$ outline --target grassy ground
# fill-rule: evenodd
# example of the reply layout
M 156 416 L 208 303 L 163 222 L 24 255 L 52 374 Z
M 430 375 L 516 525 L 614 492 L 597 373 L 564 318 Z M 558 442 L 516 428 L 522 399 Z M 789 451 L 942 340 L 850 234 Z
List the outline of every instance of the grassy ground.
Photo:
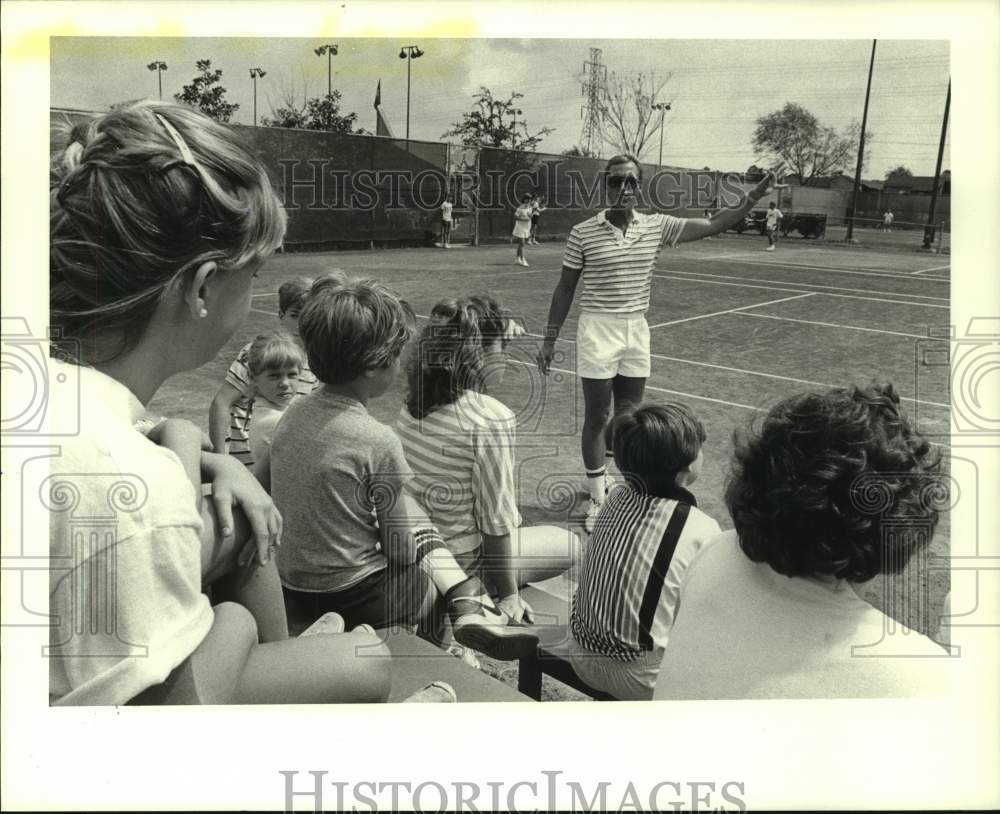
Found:
M 696 409 L 708 432 L 703 473 L 694 490 L 702 507 L 726 528 L 731 527 L 721 496 L 733 433 L 782 396 L 809 389 L 879 380 L 893 381 L 923 431 L 945 444 L 950 429 L 948 368 L 921 365 L 924 349 L 944 346 L 927 335 L 949 324 L 949 258 L 915 253 L 857 251 L 791 238 L 766 254 L 762 237 L 734 235 L 663 251 L 656 267 L 651 311 L 653 370 L 646 393 L 649 400 L 683 400 Z M 332 268 L 383 280 L 410 301 L 417 313 L 425 316 L 439 298 L 488 291 L 516 312 L 533 334 L 541 333 L 561 262 L 562 244 L 528 247 L 529 269 L 515 266 L 512 246 L 280 255 L 261 272 L 249 320 L 212 363 L 174 378 L 163 387 L 150 407 L 152 412 L 188 418 L 207 428 L 208 406 L 238 348 L 259 333 L 276 327 L 277 287 L 292 276 L 314 276 Z M 577 488 L 581 473 L 579 438 L 584 406 L 575 375 L 574 337 L 578 306 L 574 306 L 564 328 L 553 375 L 541 378 L 533 362 L 540 340 L 530 335 L 512 344 L 506 380 L 497 395 L 519 415 L 519 493 L 525 523 L 551 522 L 580 526 L 586 498 Z M 866 588 L 866 599 L 916 630 L 932 633 L 949 583 L 947 570 L 931 570 L 923 560 L 897 579 L 872 581 Z M 376 417 L 391 424 L 400 408 L 404 382 L 370 407 Z M 945 516 L 930 549 L 931 554 L 948 553 L 949 527 Z M 487 670 L 513 682 L 511 665 L 489 664 Z M 581 697 L 546 684 L 546 697 Z

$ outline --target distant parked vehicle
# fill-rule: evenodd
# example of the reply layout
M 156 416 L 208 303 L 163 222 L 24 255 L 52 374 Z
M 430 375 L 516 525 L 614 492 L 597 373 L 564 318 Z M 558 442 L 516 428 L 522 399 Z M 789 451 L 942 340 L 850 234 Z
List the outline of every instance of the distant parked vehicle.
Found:
M 787 236 L 796 230 L 803 238 L 817 238 L 825 234 L 826 222 L 826 215 L 822 214 L 797 213 L 793 214 L 785 214 L 781 221 L 779 227 L 783 236 Z M 756 232 L 762 236 L 766 234 L 766 210 L 752 211 L 740 222 L 730 228 L 739 234 L 748 231 Z

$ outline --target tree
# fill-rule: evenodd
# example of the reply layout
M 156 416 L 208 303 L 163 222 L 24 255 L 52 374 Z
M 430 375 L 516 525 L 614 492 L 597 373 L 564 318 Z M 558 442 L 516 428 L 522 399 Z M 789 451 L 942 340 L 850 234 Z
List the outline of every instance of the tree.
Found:
M 573 157 L 580 157 L 597 158 L 599 157 L 596 152 L 582 148 L 577 145 L 575 145 L 562 151 L 561 155 Z
M 477 103 L 475 109 L 462 115 L 462 120 L 453 124 L 449 130 L 442 134 L 441 138 L 458 137 L 463 145 L 471 147 L 490 147 L 516 151 L 533 151 L 547 134 L 554 132 L 554 128 L 544 127 L 534 133 L 530 132 L 517 107 L 516 101 L 523 98 L 523 94 L 514 91 L 507 100 L 497 99 L 488 88 L 482 86 L 473 97 Z
M 809 186 L 818 178 L 841 172 L 853 175 L 860 135 L 860 125 L 855 121 L 840 134 L 830 127 L 822 126 L 817 118 L 802 106 L 789 102 L 782 109 L 758 118 L 753 137 L 753 148 L 758 152 L 766 154 L 776 164 L 799 176 L 803 185 Z M 866 144 L 870 144 L 873 134 L 865 133 Z M 862 166 L 869 158 L 867 149 Z
M 184 86 L 181 92 L 173 95 L 176 101 L 199 109 L 209 116 L 225 124 L 239 108 L 238 104 L 225 102 L 226 89 L 219 84 L 223 73 L 221 69 L 212 70 L 210 60 L 196 60 L 196 67 L 199 73 L 190 84 Z
M 630 153 L 641 159 L 647 148 L 658 134 L 663 120 L 661 111 L 653 109 L 653 105 L 662 102 L 662 93 L 673 74 L 657 77 L 656 73 L 618 74 L 613 72 L 604 82 L 604 90 L 600 100 L 600 114 L 604 129 L 604 141 L 618 152 Z
M 885 176 L 886 180 L 896 177 L 913 177 L 913 172 L 903 165 L 899 165 L 889 170 L 888 170 Z
M 288 93 L 283 99 L 284 107 L 272 108 L 272 116 L 261 119 L 263 126 L 329 131 L 340 133 L 365 133 L 364 129 L 354 130 L 357 117 L 357 113 L 341 114 L 340 109 L 342 95 L 337 89 L 330 94 L 303 100 L 303 105 L 296 105 L 294 100 Z

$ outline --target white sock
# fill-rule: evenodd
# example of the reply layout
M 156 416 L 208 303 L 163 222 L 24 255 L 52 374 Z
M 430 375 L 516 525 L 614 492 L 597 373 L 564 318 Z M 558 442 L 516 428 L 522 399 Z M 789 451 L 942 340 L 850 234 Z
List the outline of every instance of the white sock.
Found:
M 586 470 L 587 482 L 589 489 L 591 499 L 602 504 L 605 498 L 605 481 L 606 467 L 603 466 L 595 470 Z

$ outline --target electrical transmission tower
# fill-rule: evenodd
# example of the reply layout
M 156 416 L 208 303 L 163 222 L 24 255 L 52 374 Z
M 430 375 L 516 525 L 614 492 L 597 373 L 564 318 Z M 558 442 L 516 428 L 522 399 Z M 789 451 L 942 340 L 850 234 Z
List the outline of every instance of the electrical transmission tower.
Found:
M 580 139 L 580 147 L 587 155 L 598 155 L 603 145 L 602 106 L 608 69 L 602 62 L 602 50 L 598 48 L 590 48 L 590 60 L 583 63 L 583 76 L 582 93 L 586 100 L 586 105 L 581 109 L 583 121 Z

